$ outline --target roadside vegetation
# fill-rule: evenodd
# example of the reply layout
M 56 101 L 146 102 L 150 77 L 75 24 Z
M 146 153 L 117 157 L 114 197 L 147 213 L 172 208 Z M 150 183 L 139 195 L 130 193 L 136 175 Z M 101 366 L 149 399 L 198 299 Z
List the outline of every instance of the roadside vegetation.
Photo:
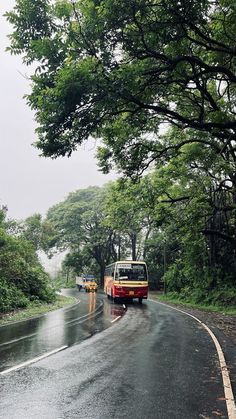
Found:
M 66 267 L 66 269 L 63 268 L 57 272 L 56 277 L 55 275 L 52 279 L 52 282 L 54 289 L 60 292 L 61 289 L 64 288 L 75 288 L 76 285 L 75 280 L 75 271 Z
M 7 208 L 5 207 L 0 210 L 0 324 L 12 321 L 17 321 L 42 314 L 62 307 L 75 302 L 75 298 L 61 296 L 57 293 L 63 285 L 63 279 L 67 277 L 61 272 L 61 283 L 55 283 L 52 279 L 46 272 L 42 265 L 38 256 L 38 250 L 47 250 L 51 243 L 49 237 L 47 221 L 42 226 L 42 217 L 39 215 L 34 215 L 23 221 L 19 222 L 7 219 Z M 64 284 L 69 285 L 65 279 Z
M 76 302 L 76 299 L 72 297 L 68 297 L 57 295 L 53 303 L 38 302 L 32 302 L 28 303 L 27 308 L 14 310 L 4 314 L 0 314 L 0 325 L 8 324 L 8 323 L 25 320 L 33 317 L 37 317 L 42 315 L 48 312 L 62 308 L 68 305 L 71 305 Z
M 52 288 L 49 281 L 49 277 L 40 263 L 37 253 L 37 249 L 29 236 L 27 239 L 25 234 L 27 221 L 23 227 L 18 223 L 6 220 L 6 208 L 0 211 L 0 313 L 2 314 L 12 310 L 26 308 L 33 302 L 52 303 L 55 301 L 55 292 Z
M 235 116 L 236 94 L 236 52 L 235 48 L 236 12 L 234 0 L 211 0 L 175 1 L 123 0 L 98 2 L 74 1 L 16 0 L 15 8 L 6 15 L 13 28 L 10 50 L 12 54 L 22 54 L 25 62 L 29 64 L 36 63 L 36 69 L 32 77 L 32 90 L 27 100 L 36 114 L 38 139 L 36 146 L 46 157 L 68 156 L 91 136 L 100 139 L 97 154 L 100 169 L 105 173 L 116 169 L 121 178 L 100 188 L 95 186 L 73 192 L 63 201 L 50 208 L 44 220 L 38 213 L 22 225 L 24 237 L 37 249 L 44 249 L 48 254 L 67 249 L 63 267 L 71 278 L 82 273 L 93 273 L 102 287 L 105 265 L 117 259 L 145 259 L 149 268 L 151 289 L 157 289 L 163 281 L 170 298 L 206 306 L 236 308 L 236 126 Z M 2 289 L 8 287 L 4 299 L 12 304 L 26 304 L 26 300 L 54 298 L 45 276 L 35 259 L 27 257 L 34 265 L 33 274 L 31 268 L 24 275 L 2 275 Z M 9 246 L 21 242 L 21 249 L 27 247 L 21 236 L 10 237 Z
M 222 303 L 220 299 L 216 298 L 212 301 L 207 300 L 206 298 L 201 301 L 197 300 L 193 297 L 191 295 L 187 298 L 186 296 L 182 296 L 177 293 L 172 293 L 162 294 L 154 292 L 149 293 L 149 298 L 158 300 L 162 302 L 170 303 L 174 305 L 180 306 L 192 309 L 198 309 L 202 311 L 216 313 L 220 313 L 231 316 L 236 316 L 236 304 L 227 304 L 224 302 Z M 211 297 L 211 295 L 208 296 Z

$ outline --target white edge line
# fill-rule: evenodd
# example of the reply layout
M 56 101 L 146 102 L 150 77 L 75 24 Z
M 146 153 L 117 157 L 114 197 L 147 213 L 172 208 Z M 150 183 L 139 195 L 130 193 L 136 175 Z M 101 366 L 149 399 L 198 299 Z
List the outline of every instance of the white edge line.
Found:
M 64 323 L 66 324 L 75 323 L 77 322 L 78 324 L 84 322 L 82 321 L 86 321 L 88 317 L 97 312 L 102 306 L 102 304 L 98 307 L 92 312 L 85 315 L 72 320 Z M 0 343 L 0 347 L 2 346 L 6 346 L 19 341 L 30 338 L 37 335 L 37 333 L 32 334 L 26 335 L 16 339 L 2 343 Z M 66 310 L 67 307 L 61 308 L 57 310 Z M 49 313 L 42 314 L 42 316 L 46 316 L 51 312 L 47 312 Z M 85 320 L 79 321 L 80 319 L 84 319 L 85 317 Z M 74 305 L 70 307 L 73 307 L 77 304 L 74 304 Z M 61 325 L 58 325 L 54 327 L 58 327 Z M 49 328 L 46 328 L 46 330 L 49 330 Z M 7 325 L 2 325 L 4 326 L 8 325 L 6 324 Z M 10 325 L 10 323 L 7 324 Z M 1 324 L 0 327 L 2 327 Z M 78 301 L 80 302 L 79 299 Z M 18 322 L 13 322 L 16 323 Z M 32 317 L 31 319 L 33 319 Z M 26 318 L 25 320 L 27 320 Z M 40 316 L 41 318 L 41 315 Z
M 68 348 L 68 346 L 63 346 L 61 347 L 46 353 L 40 356 L 15 366 L 1 372 L 0 371 L 0 375 L 4 375 L 10 372 L 15 371 L 19 369 L 34 363 L 38 362 L 38 361 L 50 356 L 51 355 Z
M 155 303 L 163 305 L 174 310 L 178 311 L 191 317 L 202 325 L 207 331 L 210 335 L 215 345 L 218 355 L 221 371 L 222 377 L 225 396 L 227 409 L 228 413 L 228 419 L 236 419 L 236 406 L 231 383 L 229 373 L 225 359 L 224 354 L 219 342 L 214 334 L 208 326 L 196 317 L 184 311 L 161 302 L 150 299 L 149 300 Z
M 31 334 L 23 336 L 19 338 L 13 339 L 10 341 L 5 342 L 0 344 L 0 347 L 3 346 L 11 345 L 12 344 L 20 341 L 23 340 L 30 338 L 36 335 L 36 333 L 32 334 Z
M 0 328 L 2 328 L 11 325 L 25 322 L 40 318 L 46 316 L 51 313 L 58 311 L 62 311 L 67 309 L 72 308 L 81 302 L 82 301 L 78 299 L 74 304 L 66 306 L 54 310 L 48 311 L 50 312 L 40 314 L 27 318 L 20 320 L 14 321 L 14 320 L 7 322 L 3 324 L 0 324 Z
M 110 322 L 113 323 L 120 319 L 122 317 L 120 316 L 117 317 Z
M 103 307 L 103 302 L 101 302 L 99 306 L 94 310 L 89 313 L 86 314 L 75 319 L 69 321 L 64 324 L 68 324 L 75 323 L 77 322 L 80 323 L 79 319 L 80 320 L 84 319 L 86 320 L 93 314 L 100 314 L 99 310 Z

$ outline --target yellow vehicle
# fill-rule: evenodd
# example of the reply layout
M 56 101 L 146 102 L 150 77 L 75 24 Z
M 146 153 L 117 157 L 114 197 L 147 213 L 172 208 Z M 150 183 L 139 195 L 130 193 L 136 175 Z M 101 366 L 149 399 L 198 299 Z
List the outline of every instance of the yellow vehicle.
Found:
M 97 292 L 97 289 L 98 287 L 96 282 L 95 279 L 91 278 L 93 279 L 86 278 L 85 280 L 84 287 L 85 291 L 88 292 Z
M 97 292 L 98 285 L 97 284 L 93 275 L 84 275 L 81 277 L 77 277 L 76 279 L 76 283 L 79 290 L 80 292 L 83 288 L 85 291 L 86 292 Z

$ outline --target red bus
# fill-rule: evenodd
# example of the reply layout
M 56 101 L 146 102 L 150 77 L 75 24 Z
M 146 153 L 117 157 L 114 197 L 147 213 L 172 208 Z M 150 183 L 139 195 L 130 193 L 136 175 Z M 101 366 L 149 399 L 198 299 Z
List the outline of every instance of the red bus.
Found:
M 109 297 L 113 299 L 129 299 L 138 298 L 140 305 L 143 299 L 147 299 L 148 293 L 148 276 L 146 263 L 142 261 L 135 261 L 129 260 L 127 261 L 118 261 L 107 266 L 105 270 L 104 283 L 104 291 L 107 295 Z

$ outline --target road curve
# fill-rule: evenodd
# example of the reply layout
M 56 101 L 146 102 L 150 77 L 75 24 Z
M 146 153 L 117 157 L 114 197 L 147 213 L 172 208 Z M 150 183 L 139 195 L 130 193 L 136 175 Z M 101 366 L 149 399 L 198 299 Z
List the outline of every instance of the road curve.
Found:
M 1 393 L 0 406 L 2 417 L 12 419 L 73 419 L 78 418 L 85 419 L 108 418 L 163 419 L 228 418 L 227 414 L 222 381 L 218 358 L 212 339 L 201 326 L 191 318 L 168 307 L 145 301 L 142 307 L 135 303 L 129 306 L 126 314 L 110 328 L 77 345 L 71 347 L 24 369 L 9 374 L 0 378 Z
M 5 325 L 0 327 L 0 375 L 4 374 L 22 364 L 28 364 L 32 359 L 43 356 L 49 352 L 56 351 L 60 348 L 66 346 L 71 346 L 82 341 L 96 333 L 111 326 L 111 322 L 119 315 L 123 315 L 124 311 L 122 306 L 108 305 L 106 299 L 104 302 L 104 295 L 98 295 L 94 293 L 87 294 L 74 290 L 64 290 L 64 294 L 76 296 L 79 299 L 76 304 L 30 319 Z

